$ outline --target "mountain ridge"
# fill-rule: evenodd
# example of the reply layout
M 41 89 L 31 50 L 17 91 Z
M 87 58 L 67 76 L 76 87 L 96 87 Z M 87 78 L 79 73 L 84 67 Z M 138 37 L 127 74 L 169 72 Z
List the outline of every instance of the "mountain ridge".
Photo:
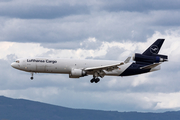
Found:
M 14 99 L 3 96 L 0 96 L 0 120 L 15 120 L 13 119 L 20 120 L 77 120 L 101 120 L 99 119 L 108 120 L 163 120 L 179 120 L 180 118 L 180 111 L 173 111 L 161 113 L 150 113 L 132 112 L 128 112 L 108 111 L 96 110 L 78 109 L 68 108 L 60 106 L 53 105 L 45 103 L 34 101 L 22 99 Z

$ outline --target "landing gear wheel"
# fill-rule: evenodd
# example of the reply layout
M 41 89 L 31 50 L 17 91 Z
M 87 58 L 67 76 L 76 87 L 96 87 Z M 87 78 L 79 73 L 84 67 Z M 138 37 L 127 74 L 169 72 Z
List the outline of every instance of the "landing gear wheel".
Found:
M 33 72 L 31 72 L 31 76 L 30 79 L 33 80 Z
M 94 82 L 97 83 L 101 80 L 98 78 L 94 78 L 89 81 L 92 83 Z
M 89 81 L 92 83 L 95 81 L 92 79 Z
M 98 78 L 97 78 L 95 79 L 95 83 L 97 83 L 101 80 Z

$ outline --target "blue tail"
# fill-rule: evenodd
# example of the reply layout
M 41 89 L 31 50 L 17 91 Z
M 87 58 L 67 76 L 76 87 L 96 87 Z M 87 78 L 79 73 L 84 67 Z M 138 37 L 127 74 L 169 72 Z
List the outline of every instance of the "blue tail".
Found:
M 120 76 L 136 75 L 137 74 L 147 73 L 147 72 L 159 70 L 160 69 L 156 67 L 161 64 L 163 62 L 168 61 L 168 56 L 166 55 L 162 55 L 158 54 L 165 39 L 160 39 L 156 40 L 146 51 L 141 54 L 137 53 L 134 54 L 133 59 L 135 62 L 132 63 L 125 71 L 120 74 Z
M 166 55 L 162 55 L 158 54 L 163 43 L 165 39 L 159 39 L 155 41 L 146 51 L 141 54 L 137 53 L 135 53 L 134 57 L 134 61 L 139 62 L 154 63 L 163 62 L 168 60 L 168 56 Z
M 147 50 L 143 53 L 141 54 L 149 56 L 156 55 L 158 54 L 165 39 L 157 39 Z

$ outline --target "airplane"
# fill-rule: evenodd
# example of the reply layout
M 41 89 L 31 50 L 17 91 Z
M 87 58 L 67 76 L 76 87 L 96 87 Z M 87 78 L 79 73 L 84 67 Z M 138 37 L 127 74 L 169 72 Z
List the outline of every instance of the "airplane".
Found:
M 18 59 L 10 65 L 13 67 L 13 68 L 31 73 L 31 75 L 30 79 L 33 80 L 33 74 L 36 73 L 54 73 L 65 74 L 69 74 L 69 78 L 77 78 L 84 77 L 90 75 L 94 76 L 93 77 L 90 81 L 92 83 L 97 83 L 101 80 L 99 79 L 105 76 L 127 76 L 141 74 L 150 72 L 160 70 L 160 64 L 169 60 L 167 55 L 162 55 L 158 54 L 163 43 L 165 39 L 157 39 L 150 47 L 141 54 L 140 53 L 136 53 L 131 57 L 129 57 L 123 62 L 118 61 L 102 60 L 92 60 L 84 59 L 86 60 L 65 59 L 44 58 L 26 58 Z M 132 62 L 130 62 L 130 61 L 132 57 Z

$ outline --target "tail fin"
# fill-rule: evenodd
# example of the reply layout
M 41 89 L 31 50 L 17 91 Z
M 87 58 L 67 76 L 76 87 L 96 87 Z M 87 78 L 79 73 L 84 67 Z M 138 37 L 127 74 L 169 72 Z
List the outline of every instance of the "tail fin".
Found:
M 168 56 L 166 55 L 161 55 L 157 53 L 159 52 L 162 45 L 165 39 L 159 39 L 155 41 L 145 52 L 141 54 L 135 53 L 134 58 L 133 56 L 133 60 L 137 62 L 137 61 L 140 62 L 152 63 L 156 63 L 168 61 Z
M 157 55 L 160 50 L 163 43 L 165 39 L 157 39 L 144 53 L 141 54 L 150 56 L 154 55 Z

